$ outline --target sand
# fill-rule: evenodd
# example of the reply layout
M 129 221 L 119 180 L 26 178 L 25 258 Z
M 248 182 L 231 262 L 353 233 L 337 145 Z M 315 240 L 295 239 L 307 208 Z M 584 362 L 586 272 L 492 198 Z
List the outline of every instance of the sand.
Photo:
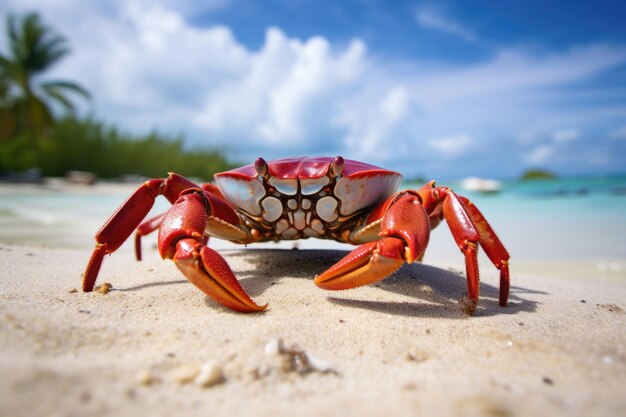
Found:
M 259 303 L 270 303 L 266 313 L 248 315 L 231 312 L 204 296 L 182 277 L 172 262 L 160 260 L 153 249 L 146 248 L 146 261 L 135 262 L 128 251 L 106 258 L 98 283 L 111 283 L 111 290 L 85 294 L 77 290 L 90 249 L 75 250 L 0 244 L 0 416 L 169 416 L 173 415 L 206 416 L 376 416 L 475 416 L 619 416 L 626 410 L 626 283 L 596 284 L 519 274 L 512 263 L 512 288 L 509 308 L 497 306 L 497 272 L 484 264 L 480 306 L 472 318 L 462 313 L 458 300 L 466 288 L 460 265 L 409 265 L 379 284 L 341 292 L 327 292 L 314 286 L 311 278 L 346 254 L 336 250 L 226 250 L 222 252 L 252 297 Z

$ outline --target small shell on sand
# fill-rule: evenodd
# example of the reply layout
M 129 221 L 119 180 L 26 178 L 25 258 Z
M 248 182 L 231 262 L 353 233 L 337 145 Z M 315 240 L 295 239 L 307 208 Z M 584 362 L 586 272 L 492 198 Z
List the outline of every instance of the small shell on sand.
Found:
M 405 356 L 406 361 L 419 363 L 427 361 L 430 357 L 430 356 L 427 352 L 421 351 L 417 351 L 415 352 L 411 352 L 407 353 L 406 358 Z
M 267 356 L 276 356 L 282 353 L 285 349 L 284 342 L 280 339 L 276 339 L 267 343 L 264 348 L 266 357 Z
M 311 372 L 328 373 L 338 373 L 329 363 L 308 354 L 296 344 L 290 346 L 286 346 L 282 339 L 277 339 L 269 342 L 265 345 L 265 356 L 277 358 L 281 364 L 280 369 L 285 372 L 296 372 L 302 374 Z
M 140 371 L 136 374 L 136 379 L 139 384 L 146 386 L 153 384 L 156 380 L 153 375 L 151 371 L 145 369 Z
M 107 294 L 112 288 L 112 284 L 111 284 L 107 282 L 95 287 L 95 291 L 101 294 Z
M 193 382 L 200 372 L 200 368 L 194 364 L 185 364 L 187 365 L 182 365 L 176 368 L 171 372 L 170 377 L 173 381 L 179 384 L 187 384 Z
M 224 377 L 222 369 L 214 360 L 209 360 L 202 365 L 198 374 L 195 379 L 195 384 L 205 388 L 210 387 L 224 381 Z

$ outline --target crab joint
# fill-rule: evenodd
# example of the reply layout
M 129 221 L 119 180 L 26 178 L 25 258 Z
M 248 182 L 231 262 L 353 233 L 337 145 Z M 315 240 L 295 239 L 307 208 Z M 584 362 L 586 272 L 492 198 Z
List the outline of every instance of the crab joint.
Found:
M 478 246 L 476 243 L 468 240 L 464 240 L 459 247 L 462 252 L 464 252 L 469 249 L 473 249 L 476 250 Z

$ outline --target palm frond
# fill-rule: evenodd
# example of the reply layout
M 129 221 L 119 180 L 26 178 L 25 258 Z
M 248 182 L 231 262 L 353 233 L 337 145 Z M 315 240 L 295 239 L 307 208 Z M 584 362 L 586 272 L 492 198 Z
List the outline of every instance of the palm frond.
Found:
M 66 90 L 79 95 L 87 99 L 91 97 L 90 93 L 84 88 L 78 84 L 73 82 L 61 80 L 57 80 L 53 81 L 48 81 L 41 84 L 42 88 L 45 89 L 51 88 L 57 90 Z
M 12 14 L 7 17 L 6 29 L 9 47 L 6 54 L 0 54 L 0 99 L 12 108 L 13 114 L 17 115 L 18 122 L 20 128 L 39 136 L 44 134 L 54 123 L 54 118 L 49 104 L 51 100 L 60 104 L 70 112 L 74 113 L 74 107 L 68 94 L 75 94 L 85 98 L 89 98 L 89 94 L 86 89 L 75 83 L 63 80 L 42 82 L 37 89 L 35 78 L 46 71 L 69 53 L 66 39 L 46 25 L 37 13 L 29 13 L 19 17 Z
M 64 107 L 68 112 L 73 113 L 75 112 L 75 108 L 71 102 L 57 87 L 48 85 L 43 85 L 42 87 L 45 93 L 50 97 L 54 99 Z
M 30 66 L 35 70 L 40 71 L 48 68 L 55 64 L 60 59 L 67 55 L 70 52 L 66 45 L 66 41 L 64 37 L 48 32 L 39 34 L 39 38 L 33 39 L 29 56 L 32 61 Z

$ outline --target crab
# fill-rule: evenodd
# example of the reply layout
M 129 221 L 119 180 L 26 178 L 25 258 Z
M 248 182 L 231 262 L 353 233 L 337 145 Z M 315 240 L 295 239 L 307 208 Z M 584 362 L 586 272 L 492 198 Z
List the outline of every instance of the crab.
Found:
M 264 311 L 268 304 L 259 305 L 250 298 L 223 257 L 207 245 L 210 236 L 242 244 L 257 242 L 311 238 L 330 239 L 358 246 L 335 264 L 314 278 L 315 285 L 327 290 L 342 290 L 377 282 L 397 271 L 403 264 L 421 261 L 428 243 L 430 233 L 444 218 L 465 260 L 468 291 L 463 310 L 472 315 L 479 301 L 479 272 L 477 254 L 479 245 L 500 273 L 499 306 L 507 306 L 509 291 L 509 255 L 494 231 L 480 211 L 467 198 L 457 195 L 449 187 L 436 186 L 434 180 L 415 190 L 398 190 L 402 177 L 400 173 L 340 157 L 302 157 L 281 159 L 268 162 L 260 157 L 252 164 L 214 175 L 215 182 L 199 185 L 175 173 L 169 173 L 168 178 L 152 179 L 142 184 L 95 234 L 96 245 L 83 276 L 82 288 L 86 293 L 93 290 L 104 256 L 117 250 L 136 229 L 135 242 L 136 258 L 141 261 L 141 237 L 158 229 L 158 248 L 162 258 L 172 259 L 188 280 L 208 296 L 228 308 L 245 313 Z M 144 221 L 159 194 L 163 196 L 173 205 L 164 213 Z

